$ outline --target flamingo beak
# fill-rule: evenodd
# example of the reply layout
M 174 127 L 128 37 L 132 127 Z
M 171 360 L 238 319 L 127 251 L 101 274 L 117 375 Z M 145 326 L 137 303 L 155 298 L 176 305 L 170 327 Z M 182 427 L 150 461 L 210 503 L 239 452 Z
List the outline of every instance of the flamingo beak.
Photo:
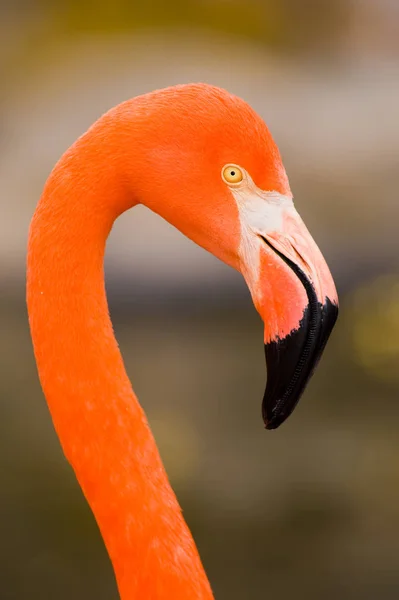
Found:
M 267 373 L 267 382 L 262 405 L 262 415 L 267 429 L 277 429 L 294 410 L 320 359 L 338 315 L 338 298 L 333 280 L 324 258 L 293 205 L 292 200 L 284 197 L 278 198 L 273 194 L 255 219 L 254 212 L 243 211 L 242 217 L 250 216 L 251 222 L 244 229 L 243 274 L 250 288 L 254 303 L 264 323 L 264 338 Z
M 283 232 L 265 232 L 260 238 L 265 247 L 261 249 L 261 280 L 263 271 L 267 277 L 268 263 L 272 255 L 280 276 L 275 279 L 277 286 L 273 294 L 279 294 L 284 303 L 283 312 L 275 301 L 272 322 L 270 324 L 270 311 L 261 301 L 261 314 L 263 313 L 265 324 L 265 352 L 267 371 L 267 382 L 262 405 L 263 418 L 267 429 L 275 429 L 285 421 L 295 408 L 320 359 L 338 315 L 338 299 L 332 277 L 323 256 L 294 208 L 283 215 Z

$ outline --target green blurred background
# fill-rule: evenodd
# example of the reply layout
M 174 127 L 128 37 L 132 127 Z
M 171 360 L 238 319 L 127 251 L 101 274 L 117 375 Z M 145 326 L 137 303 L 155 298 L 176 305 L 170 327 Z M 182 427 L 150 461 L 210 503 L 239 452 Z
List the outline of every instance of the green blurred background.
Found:
M 47 175 L 62 152 L 106 109 L 131 96 L 175 83 L 205 81 L 222 86 L 247 99 L 268 123 L 281 149 L 298 208 L 331 267 L 341 299 L 341 316 L 320 366 L 294 415 L 278 432 L 265 432 L 259 414 L 265 379 L 261 324 L 239 275 L 218 262 L 141 206 L 119 220 L 111 234 L 106 261 L 107 285 L 114 324 L 133 385 L 148 415 L 170 476 L 198 545 L 217 599 L 396 600 L 399 596 L 399 317 L 398 216 L 399 152 L 399 3 L 395 0 L 199 0 L 188 2 L 67 0 L 63 1 L 3 0 L 0 4 L 0 504 L 0 599 L 117 599 L 112 570 L 92 516 L 59 447 L 37 379 L 24 306 L 24 267 L 27 227 Z

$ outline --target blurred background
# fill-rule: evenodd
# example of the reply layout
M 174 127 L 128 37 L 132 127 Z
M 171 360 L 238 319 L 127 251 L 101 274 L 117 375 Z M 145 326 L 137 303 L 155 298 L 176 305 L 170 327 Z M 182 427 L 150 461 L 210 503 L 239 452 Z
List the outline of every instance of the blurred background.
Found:
M 262 327 L 241 277 L 205 253 L 141 206 L 120 218 L 110 237 L 106 261 L 107 287 L 113 321 L 130 377 L 149 418 L 169 474 L 197 542 L 217 599 L 330 600 L 398 599 L 399 593 L 399 304 L 398 228 L 399 216 L 399 3 L 395 0 L 179 0 L 138 2 L 133 0 L 1 0 L 0 7 L 0 415 L 0 599 L 117 599 L 112 570 L 93 518 L 59 446 L 37 378 L 28 329 L 24 295 L 26 237 L 29 222 L 50 170 L 63 151 L 106 109 L 134 95 L 176 83 L 203 81 L 222 86 L 246 99 L 264 117 L 280 147 L 299 211 L 330 264 L 341 299 L 341 315 L 323 359 L 296 412 L 278 432 L 265 432 L 259 413 L 265 382 Z

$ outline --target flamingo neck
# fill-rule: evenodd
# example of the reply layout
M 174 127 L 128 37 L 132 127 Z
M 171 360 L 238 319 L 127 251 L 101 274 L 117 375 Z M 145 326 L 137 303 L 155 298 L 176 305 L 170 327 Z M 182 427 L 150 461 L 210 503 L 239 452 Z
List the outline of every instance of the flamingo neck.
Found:
M 114 139 L 109 131 L 108 144 L 100 143 L 102 130 L 94 127 L 66 153 L 51 174 L 32 221 L 29 238 L 27 296 L 30 325 L 39 375 L 55 427 L 64 452 L 72 467 L 97 521 L 114 568 L 121 600 L 172 598 L 176 600 L 211 600 L 213 596 L 193 540 L 170 485 L 144 414 L 131 387 L 112 329 L 104 286 L 103 263 L 106 239 L 116 217 L 135 203 L 132 190 L 127 191 L 126 181 L 119 169 L 124 160 L 123 139 Z

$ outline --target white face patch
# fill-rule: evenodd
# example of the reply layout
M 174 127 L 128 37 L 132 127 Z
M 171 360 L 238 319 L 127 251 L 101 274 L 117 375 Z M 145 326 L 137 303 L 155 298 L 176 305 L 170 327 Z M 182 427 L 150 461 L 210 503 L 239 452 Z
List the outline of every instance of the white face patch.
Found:
M 292 197 L 282 195 L 275 191 L 263 191 L 257 187 L 248 173 L 242 168 L 237 165 L 231 164 L 232 167 L 236 166 L 243 174 L 243 179 L 239 183 L 228 185 L 238 207 L 241 230 L 241 241 L 239 249 L 243 273 L 251 289 L 256 285 L 259 276 L 260 248 L 262 242 L 259 236 L 274 232 L 281 232 L 283 228 L 283 215 L 291 211 L 296 212 L 294 206 Z M 247 265 L 252 265 L 251 272 L 248 271 Z

